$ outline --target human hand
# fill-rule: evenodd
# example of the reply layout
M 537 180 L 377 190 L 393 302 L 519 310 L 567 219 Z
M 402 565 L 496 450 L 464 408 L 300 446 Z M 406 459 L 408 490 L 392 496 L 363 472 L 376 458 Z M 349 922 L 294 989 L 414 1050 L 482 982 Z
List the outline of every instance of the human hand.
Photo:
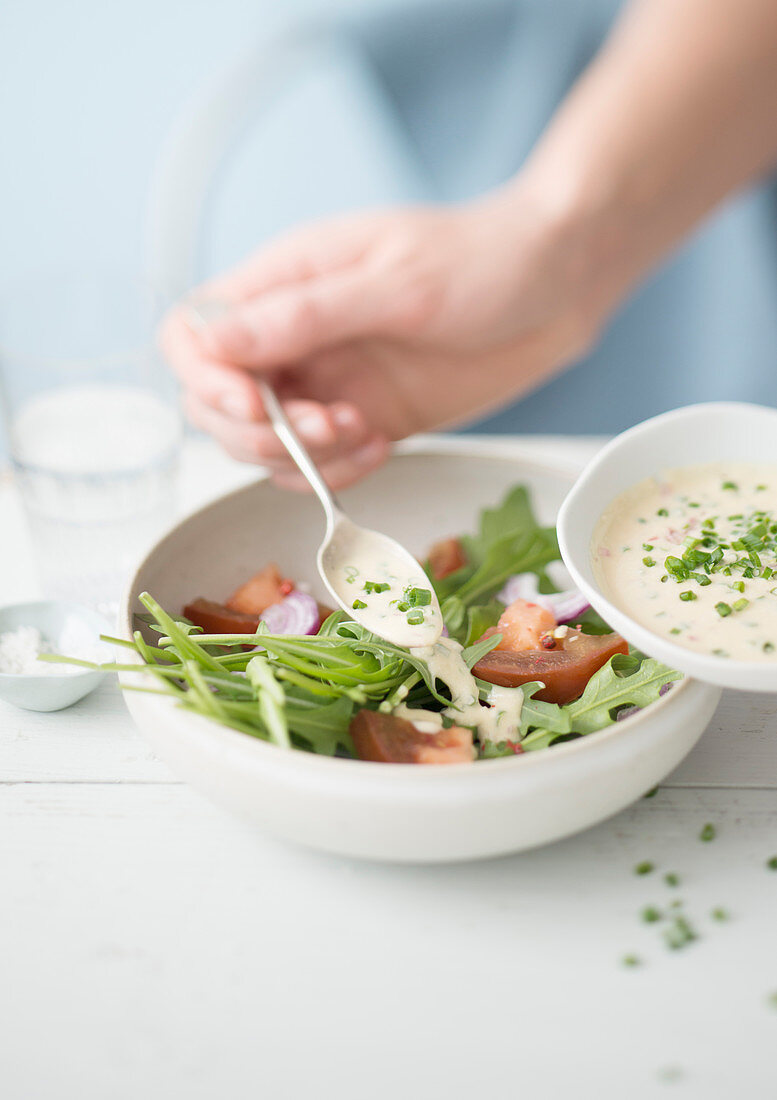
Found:
M 238 267 L 198 288 L 194 296 L 212 319 L 197 327 L 185 302 L 169 313 L 160 335 L 164 352 L 183 383 L 187 413 L 194 423 L 215 436 L 234 457 L 268 466 L 276 482 L 294 488 L 306 486 L 265 417 L 253 375 L 262 371 L 271 379 L 292 421 L 330 484 L 336 488 L 353 482 L 384 460 L 390 440 L 474 418 L 525 390 L 582 353 L 596 329 L 601 311 L 583 259 L 585 249 L 564 220 L 550 215 L 539 200 L 511 189 L 469 206 L 402 210 L 354 215 L 303 228 L 262 249 Z

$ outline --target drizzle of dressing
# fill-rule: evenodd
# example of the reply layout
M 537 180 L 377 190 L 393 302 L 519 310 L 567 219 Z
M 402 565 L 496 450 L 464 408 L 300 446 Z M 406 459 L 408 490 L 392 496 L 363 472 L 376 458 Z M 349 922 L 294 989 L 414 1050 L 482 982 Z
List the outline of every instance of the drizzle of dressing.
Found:
M 524 698 L 522 689 L 491 685 L 486 700 L 487 706 L 480 705 L 478 683 L 461 655 L 463 647 L 453 639 L 441 637 L 433 646 L 413 647 L 410 653 L 425 662 L 432 677 L 441 680 L 449 689 L 452 703 L 441 712 L 410 708 L 402 702 L 394 708 L 393 713 L 412 722 L 422 732 L 437 732 L 443 727 L 443 716 L 456 725 L 473 728 L 481 744 L 487 741 L 497 742 L 516 739 Z

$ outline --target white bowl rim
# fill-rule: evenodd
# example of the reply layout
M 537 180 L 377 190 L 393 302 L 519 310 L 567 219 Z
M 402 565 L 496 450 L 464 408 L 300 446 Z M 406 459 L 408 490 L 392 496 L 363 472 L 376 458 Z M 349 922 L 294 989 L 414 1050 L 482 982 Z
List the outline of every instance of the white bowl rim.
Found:
M 538 751 L 434 767 L 411 767 L 406 764 L 365 761 L 344 757 L 332 757 L 300 750 L 290 750 L 230 728 L 202 715 L 177 708 L 175 699 L 148 695 L 144 697 L 146 705 L 191 723 L 204 735 L 217 733 L 230 743 L 275 763 L 287 763 L 309 772 L 327 770 L 334 776 L 338 770 L 369 769 L 373 777 L 384 774 L 387 782 L 394 782 L 398 773 L 416 783 L 453 781 L 465 773 L 489 775 L 496 769 L 548 766 L 546 758 L 557 759 L 586 751 L 591 753 L 615 737 L 626 737 L 637 732 L 677 698 L 681 692 L 712 688 L 686 676 L 672 683 L 672 689 L 641 711 L 592 733 Z M 267 479 L 261 476 L 255 481 L 222 494 L 184 516 L 163 535 L 146 553 L 129 580 L 120 604 L 118 632 L 131 641 L 132 629 L 129 611 L 139 576 L 150 559 L 187 523 L 225 501 L 250 492 Z M 505 453 L 503 443 L 502 448 L 491 453 L 482 447 L 463 446 L 459 453 L 481 455 L 489 458 L 519 463 L 523 467 L 540 474 L 575 477 L 576 471 L 570 463 L 552 464 Z M 395 449 L 392 457 L 400 458 L 439 453 L 458 453 L 450 446 L 450 437 L 442 437 L 443 447 L 437 452 L 433 443 Z M 143 667 L 140 657 L 133 651 L 126 650 L 127 662 Z M 144 673 L 151 680 L 154 674 Z
M 770 663 L 733 659 L 699 652 L 682 646 L 632 619 L 627 612 L 615 606 L 601 591 L 598 585 L 589 581 L 579 567 L 567 535 L 569 516 L 578 498 L 597 477 L 601 468 L 624 446 L 666 423 L 688 421 L 709 413 L 731 411 L 771 416 L 777 423 L 777 409 L 752 403 L 716 401 L 695 403 L 654 416 L 626 430 L 613 438 L 593 457 L 575 482 L 560 509 L 557 519 L 557 532 L 562 558 L 576 584 L 587 596 L 605 620 L 619 620 L 627 622 L 635 637 L 646 635 L 664 652 L 659 659 L 685 673 L 686 677 L 695 677 L 713 685 L 727 686 L 734 677 L 774 672 Z M 716 678 L 717 672 L 730 674 L 719 682 Z M 755 690 L 771 690 L 765 685 Z M 740 690 L 748 690 L 743 684 Z
M 39 610 L 55 607 L 62 609 L 70 609 L 75 613 L 81 615 L 85 613 L 100 621 L 107 627 L 108 623 L 100 613 L 73 600 L 41 599 L 0 606 L 0 621 L 5 612 L 29 612 L 33 614 Z M 70 665 L 72 671 L 57 673 L 39 674 L 29 673 L 0 673 L 0 681 L 22 680 L 27 684 L 48 684 L 59 679 L 73 682 L 84 676 L 106 675 L 100 668 L 88 668 Z

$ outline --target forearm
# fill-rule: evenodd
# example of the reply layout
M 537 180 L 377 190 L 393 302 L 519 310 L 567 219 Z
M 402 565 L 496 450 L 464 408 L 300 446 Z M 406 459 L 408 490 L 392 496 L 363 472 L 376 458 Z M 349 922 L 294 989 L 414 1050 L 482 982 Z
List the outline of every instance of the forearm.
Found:
M 520 176 L 508 191 L 540 195 L 545 210 L 562 225 L 582 266 L 604 273 L 598 292 L 604 312 L 659 260 L 723 198 L 766 173 L 777 160 L 777 3 L 773 0 L 633 0 L 598 56 L 558 112 Z

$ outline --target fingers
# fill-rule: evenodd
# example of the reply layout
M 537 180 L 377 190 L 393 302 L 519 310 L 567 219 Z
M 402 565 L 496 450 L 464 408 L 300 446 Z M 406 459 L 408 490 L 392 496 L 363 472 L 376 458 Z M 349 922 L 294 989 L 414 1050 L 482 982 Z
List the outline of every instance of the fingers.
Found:
M 347 487 L 383 463 L 389 452 L 389 444 L 385 439 L 370 431 L 361 413 L 353 406 L 340 402 L 328 406 L 306 401 L 290 401 L 283 406 L 326 481 L 334 489 Z M 215 437 L 233 457 L 240 461 L 256 463 L 269 469 L 273 481 L 280 487 L 296 491 L 309 491 L 309 486 L 268 423 L 257 424 L 233 420 L 191 395 L 187 401 L 187 414 L 196 425 Z
M 219 298 L 233 302 L 240 302 L 286 285 L 306 280 L 341 269 L 359 258 L 363 253 L 371 219 L 363 215 L 351 216 L 326 220 L 319 224 L 305 225 L 286 233 L 228 271 L 210 279 L 198 288 L 197 295 Z
M 294 427 L 317 464 L 323 464 L 358 448 L 368 440 L 370 433 L 362 415 L 354 406 L 341 402 L 326 405 L 304 400 L 284 401 L 284 408 Z M 230 417 L 212 408 L 191 393 L 186 400 L 186 412 L 194 424 L 210 434 L 237 460 L 261 464 L 274 472 L 288 473 L 297 469 L 269 422 L 254 423 Z
M 380 436 L 374 435 L 360 446 L 347 453 L 320 464 L 319 468 L 327 484 L 334 490 L 348 487 L 378 467 L 387 459 L 390 449 L 388 442 Z M 278 471 L 273 474 L 272 481 L 282 488 L 297 491 L 309 491 L 308 483 L 300 473 L 293 471 Z
M 297 361 L 350 338 L 374 332 L 380 323 L 382 294 L 377 293 L 372 279 L 366 271 L 349 270 L 276 290 L 235 305 L 198 327 L 197 335 L 202 355 L 211 360 L 220 360 L 251 369 L 266 369 Z
M 241 369 L 213 358 L 205 352 L 191 327 L 186 321 L 183 311 L 179 309 L 169 314 L 160 331 L 159 341 L 164 355 L 188 392 L 196 394 L 199 400 L 235 419 L 254 420 L 263 418 L 263 407 L 256 387 L 252 379 Z

